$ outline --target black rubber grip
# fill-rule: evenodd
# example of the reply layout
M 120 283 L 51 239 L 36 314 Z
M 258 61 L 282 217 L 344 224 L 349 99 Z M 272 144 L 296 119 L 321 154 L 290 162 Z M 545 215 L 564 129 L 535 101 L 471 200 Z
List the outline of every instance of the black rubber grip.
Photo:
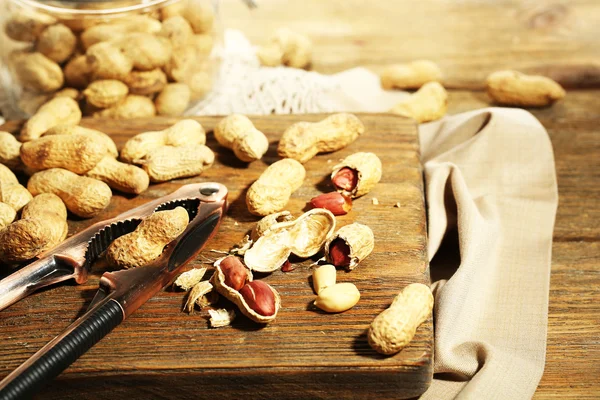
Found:
M 47 382 L 55 378 L 95 344 L 122 322 L 123 318 L 123 312 L 119 304 L 115 300 L 110 300 L 86 318 L 72 331 L 44 353 L 30 366 L 5 386 L 0 392 L 0 400 L 8 400 L 27 399 L 32 397 Z

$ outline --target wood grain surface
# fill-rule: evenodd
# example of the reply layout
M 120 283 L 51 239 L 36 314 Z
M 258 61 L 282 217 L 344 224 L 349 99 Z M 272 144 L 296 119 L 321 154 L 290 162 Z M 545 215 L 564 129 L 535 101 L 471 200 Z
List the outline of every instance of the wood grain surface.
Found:
M 341 393 L 362 398 L 404 398 L 422 394 L 431 380 L 433 343 L 431 318 L 420 327 L 411 345 L 394 357 L 383 357 L 369 348 L 365 332 L 374 317 L 389 305 L 400 289 L 410 282 L 430 282 L 426 252 L 426 231 L 422 177 L 415 124 L 406 119 L 383 115 L 360 115 L 367 132 L 349 147 L 336 153 L 320 155 L 306 163 L 307 177 L 302 187 L 295 192 L 287 208 L 297 217 L 306 207 L 306 201 L 323 191 L 330 191 L 329 174 L 336 161 L 358 150 L 375 152 L 382 159 L 384 170 L 382 181 L 367 195 L 355 201 L 353 209 L 348 215 L 338 218 L 338 227 L 355 221 L 369 225 L 374 231 L 376 242 L 373 254 L 351 273 L 338 272 L 338 282 L 354 282 L 361 291 L 361 302 L 349 312 L 328 315 L 311 306 L 315 297 L 310 286 L 311 260 L 301 261 L 293 272 L 278 272 L 262 277 L 281 293 L 283 306 L 275 322 L 264 328 L 240 316 L 231 327 L 210 330 L 201 312 L 189 316 L 181 311 L 185 296 L 181 291 L 167 289 L 154 297 L 51 384 L 40 398 L 79 398 L 83 395 L 88 399 L 123 398 L 216 398 L 235 399 L 252 394 L 252 398 L 339 398 Z M 245 190 L 262 172 L 267 164 L 277 160 L 276 141 L 283 130 L 295 121 L 323 119 L 324 115 L 252 117 L 256 127 L 268 135 L 271 145 L 265 159 L 248 165 L 236 160 L 231 151 L 218 146 L 211 132 L 207 144 L 217 153 L 217 162 L 201 176 L 155 185 L 137 197 L 115 195 L 107 209 L 94 219 L 70 221 L 70 234 L 74 233 L 93 223 L 170 192 L 182 184 L 201 181 L 219 181 L 229 188 L 230 209 L 217 235 L 193 264 L 197 266 L 221 256 L 209 250 L 225 251 L 244 236 L 258 218 L 249 214 L 245 205 Z M 6 375 L 81 314 L 93 296 L 100 276 L 108 268 L 101 262 L 94 265 L 92 278 L 85 285 L 63 284 L 27 298 L 0 313 L 0 336 L 4 339 L 0 348 L 0 375 Z M 135 133 L 166 128 L 174 119 L 154 119 L 150 121 L 111 121 L 85 120 L 81 125 L 104 131 L 112 136 L 119 147 Z M 207 117 L 198 119 L 209 132 L 220 118 Z M 0 128 L 15 132 L 20 125 L 12 123 Z M 379 199 L 379 205 L 372 204 L 372 198 Z
M 481 89 L 486 76 L 495 70 L 509 68 L 549 75 L 569 87 L 600 87 L 600 43 L 598 39 L 600 22 L 599 4 L 597 0 L 548 1 L 544 0 L 411 0 L 373 1 L 355 0 L 303 1 L 261 0 L 257 9 L 249 10 L 238 0 L 224 0 L 221 9 L 226 26 L 241 29 L 254 44 L 264 43 L 275 29 L 285 26 L 308 35 L 314 42 L 313 70 L 325 73 L 333 73 L 361 65 L 379 73 L 387 64 L 424 58 L 434 60 L 443 68 L 445 86 L 451 88 Z

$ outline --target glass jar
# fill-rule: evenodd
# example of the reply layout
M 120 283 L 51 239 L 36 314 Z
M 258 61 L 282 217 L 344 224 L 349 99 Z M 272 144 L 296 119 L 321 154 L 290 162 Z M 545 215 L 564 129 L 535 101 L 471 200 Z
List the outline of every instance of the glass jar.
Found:
M 31 115 L 43 104 L 58 96 L 68 96 L 78 101 L 84 116 L 123 118 L 150 117 L 154 115 L 181 115 L 191 108 L 198 109 L 199 104 L 208 94 L 219 77 L 219 49 L 222 45 L 222 29 L 218 20 L 216 0 L 148 0 L 90 1 L 0 0 L 0 78 L 2 110 L 7 118 L 25 118 Z

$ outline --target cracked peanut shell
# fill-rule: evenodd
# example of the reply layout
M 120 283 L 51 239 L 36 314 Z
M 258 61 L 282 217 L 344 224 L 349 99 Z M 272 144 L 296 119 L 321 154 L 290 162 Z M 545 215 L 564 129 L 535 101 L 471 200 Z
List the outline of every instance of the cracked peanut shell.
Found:
M 354 223 L 340 228 L 335 234 L 328 239 L 325 245 L 325 255 L 328 262 L 332 262 L 330 251 L 330 247 L 333 242 L 338 239 L 342 240 L 347 246 L 349 250 L 348 256 L 350 260 L 349 265 L 344 267 L 348 270 L 352 270 L 374 250 L 374 236 L 372 231 L 368 226 L 358 223 Z
M 357 173 L 357 184 L 351 191 L 340 189 L 336 189 L 343 194 L 350 197 L 355 198 L 365 195 L 380 181 L 382 174 L 382 164 L 379 158 L 374 153 L 366 152 L 359 152 L 351 155 L 342 160 L 340 163 L 333 167 L 333 171 L 331 175 L 332 180 L 336 174 L 343 168 L 349 168 L 353 170 Z
M 317 208 L 308 211 L 295 220 L 278 223 L 271 226 L 244 254 L 244 262 L 251 270 L 259 272 L 272 272 L 281 267 L 291 254 L 305 259 L 318 253 L 323 247 L 327 240 L 334 232 L 336 223 L 334 215 L 328 210 Z

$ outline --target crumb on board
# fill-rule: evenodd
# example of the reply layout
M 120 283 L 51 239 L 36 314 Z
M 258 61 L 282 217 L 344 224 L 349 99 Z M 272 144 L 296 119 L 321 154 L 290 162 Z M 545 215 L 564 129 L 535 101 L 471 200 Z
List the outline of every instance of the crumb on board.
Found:
M 210 316 L 210 326 L 213 328 L 229 326 L 236 316 L 234 309 L 228 310 L 223 308 L 221 309 L 209 309 L 208 312 Z
M 394 206 L 394 207 L 399 208 L 401 207 L 401 203 L 399 202 L 397 202 Z
M 375 198 L 370 199 L 372 200 L 372 204 L 375 205 L 379 205 L 379 203 L 378 199 L 374 197 Z

